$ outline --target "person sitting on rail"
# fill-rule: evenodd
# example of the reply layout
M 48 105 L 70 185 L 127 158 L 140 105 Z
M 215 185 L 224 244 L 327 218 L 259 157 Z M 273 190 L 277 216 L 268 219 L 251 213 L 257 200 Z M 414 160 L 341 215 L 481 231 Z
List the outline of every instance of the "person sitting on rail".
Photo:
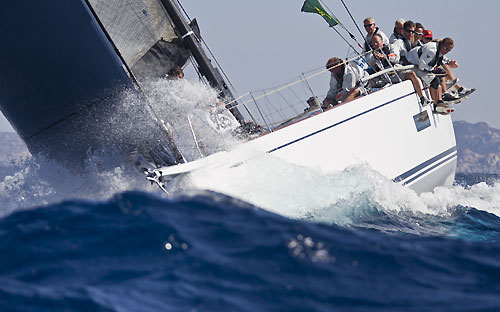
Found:
M 415 31 L 414 35 L 415 39 L 415 46 L 421 46 L 424 44 L 423 39 L 424 32 L 425 30 L 424 26 L 420 23 L 416 22 L 418 23 L 415 23 Z
M 467 88 L 462 86 L 458 83 L 459 79 L 454 75 L 451 69 L 447 64 L 443 64 L 443 68 L 444 68 L 448 74 L 444 77 L 442 85 L 444 93 L 443 96 L 443 101 L 452 101 L 468 96 L 476 90 L 475 88 Z M 424 44 L 433 41 L 433 34 L 431 30 L 425 30 L 424 35 L 422 40 Z
M 373 53 L 369 54 L 366 59 L 368 64 L 377 71 L 392 67 L 396 64 L 390 63 L 391 57 L 394 61 L 394 54 L 392 50 L 389 46 L 383 44 L 383 39 L 379 34 L 375 34 L 372 39 L 371 44 L 373 48 Z M 423 94 L 418 78 L 414 72 L 410 70 L 399 71 L 398 75 L 403 80 L 411 80 L 415 91 L 419 98 L 422 106 L 428 106 L 431 102 Z M 393 73 L 389 75 L 392 82 L 396 83 L 400 81 L 396 74 Z
M 445 55 L 453 49 L 454 45 L 454 41 L 450 38 L 446 38 L 436 42 L 432 41 L 407 53 L 408 61 L 418 66 L 416 67 L 415 72 L 422 81 L 424 87 L 430 87 L 431 96 L 436 104 L 434 110 L 439 113 L 449 113 L 453 111 L 442 99 L 443 88 L 442 85 L 442 78 L 447 74 L 445 70 L 440 67 L 443 63 L 448 65 L 451 68 L 455 68 L 459 66 L 455 60 L 449 60 Z
M 354 63 L 343 62 L 340 58 L 334 57 L 328 60 L 326 66 L 327 70 L 329 70 L 331 74 L 330 84 L 330 88 L 325 99 L 323 101 L 321 106 L 323 109 L 327 109 L 337 104 L 349 102 L 361 94 L 360 86 L 361 84 L 361 79 L 368 75 L 363 69 Z
M 422 40 L 423 44 L 429 43 L 429 42 L 433 41 L 433 34 L 431 30 L 426 29 L 425 31 L 424 29 Z
M 366 17 L 363 22 L 365 30 L 367 31 L 367 36 L 366 34 L 363 52 L 366 52 L 371 50 L 370 46 L 369 45 L 374 34 L 379 34 L 382 36 L 384 44 L 389 45 L 389 40 L 387 36 L 377 27 L 376 26 L 374 19 L 371 17 Z
M 406 53 L 415 47 L 415 40 L 414 36 L 415 30 L 415 23 L 410 20 L 404 23 L 403 30 L 403 38 L 395 41 L 392 47 L 395 54 L 392 61 L 396 64 L 397 63 L 404 65 L 411 65 L 406 58 Z
M 393 32 L 393 33 L 389 38 L 389 43 L 392 44 L 397 40 L 403 38 L 403 26 L 405 22 L 405 20 L 401 18 L 400 18 L 395 21 L 395 26 Z

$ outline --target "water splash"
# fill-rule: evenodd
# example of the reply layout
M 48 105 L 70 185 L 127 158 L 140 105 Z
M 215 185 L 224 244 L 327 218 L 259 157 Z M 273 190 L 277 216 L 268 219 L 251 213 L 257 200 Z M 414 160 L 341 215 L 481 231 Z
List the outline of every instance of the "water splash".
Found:
M 0 217 L 16 210 L 48 205 L 71 199 L 76 199 L 97 201 L 106 200 L 115 194 L 129 190 L 140 190 L 153 193 L 157 190 L 146 183 L 143 175 L 132 166 L 123 161 L 117 161 L 117 157 L 102 152 L 93 154 L 89 156 L 84 168 L 77 173 L 73 170 L 42 157 L 35 157 L 31 156 L 13 161 L 8 164 L 3 164 L 2 168 L 10 173 L 0 180 L 0 198 L 2 198 L 2 206 L 0 210 Z
M 189 190 L 210 190 L 221 193 L 246 201 L 270 211 L 292 218 L 305 219 L 317 222 L 333 223 L 344 226 L 356 226 L 376 228 L 386 231 L 403 231 L 411 233 L 441 233 L 446 230 L 441 224 L 453 221 L 456 210 L 471 207 L 500 215 L 500 183 L 496 182 L 489 186 L 484 182 L 468 187 L 456 185 L 451 188 L 437 187 L 434 192 L 419 194 L 408 188 L 393 182 L 372 169 L 367 165 L 352 166 L 340 172 L 325 172 L 287 163 L 271 155 L 256 152 L 253 156 L 241 165 L 197 170 L 182 178 L 171 185 L 169 190 L 176 194 L 181 194 Z M 248 158 L 249 150 L 238 151 Z
M 195 193 L 200 190 L 210 190 L 238 198 L 273 212 L 292 218 L 350 226 L 374 228 L 386 231 L 401 231 L 413 233 L 440 233 L 449 230 L 441 224 L 454 221 L 454 213 L 459 209 L 466 210 L 472 207 L 500 216 L 500 183 L 496 180 L 487 183 L 481 182 L 470 186 L 457 184 L 451 188 L 436 188 L 435 192 L 418 195 L 410 189 L 392 182 L 366 165 L 352 166 L 340 172 L 324 172 L 319 168 L 312 169 L 285 162 L 271 155 L 234 146 L 239 142 L 226 132 L 213 135 L 214 129 L 200 121 L 197 132 L 209 138 L 203 142 L 204 146 L 212 151 L 234 149 L 233 153 L 247 161 L 216 168 L 204 168 L 174 180 L 169 186 L 169 190 L 176 196 Z M 0 163 L 0 172 L 5 175 L 0 181 L 0 196 L 4 201 L 0 215 L 4 215 L 14 210 L 49 204 L 69 199 L 105 200 L 117 193 L 129 190 L 140 190 L 161 194 L 158 189 L 149 185 L 142 174 L 136 171 L 130 159 L 123 159 L 102 151 L 94 151 L 89 156 L 83 172 L 77 174 L 58 164 L 42 158 L 29 156 Z M 200 83 L 185 81 L 154 80 L 143 86 L 152 109 L 170 124 L 176 140 L 180 142 L 192 137 L 192 130 L 186 130 L 186 116 L 197 110 L 203 111 L 217 109 L 217 92 Z M 137 97 L 131 94 L 123 94 L 123 113 L 134 113 Z M 129 127 L 138 138 L 149 135 L 140 126 L 132 125 L 114 125 L 117 129 L 114 135 L 119 136 L 131 131 L 121 132 L 120 127 Z M 184 151 L 192 158 L 199 158 L 198 150 L 192 152 L 186 144 Z
M 152 108 L 157 116 L 166 123 L 179 149 L 187 160 L 194 160 L 207 155 L 230 148 L 240 142 L 227 131 L 221 131 L 211 118 L 215 116 L 224 116 L 229 123 L 228 130 L 239 125 L 232 115 L 226 110 L 220 101 L 215 90 L 200 82 L 194 82 L 182 79 L 174 80 L 159 79 L 150 81 L 143 86 L 143 90 L 147 96 Z
M 67 199 L 106 200 L 115 194 L 130 190 L 141 190 L 161 194 L 156 188 L 149 185 L 144 175 L 135 169 L 135 156 L 117 154 L 114 145 L 125 144 L 133 145 L 150 144 L 158 137 L 158 123 L 152 126 L 153 115 L 172 125 L 172 129 L 175 133 L 174 138 L 177 142 L 193 142 L 191 132 L 185 129 L 186 116 L 191 115 L 199 133 L 206 136 L 198 138 L 207 153 L 225 149 L 237 142 L 228 132 L 217 132 L 211 126 L 205 115 L 194 116 L 193 112 L 217 111 L 217 92 L 201 83 L 184 80 L 173 81 L 161 79 L 144 82 L 143 89 L 147 96 L 148 108 L 155 113 L 149 114 L 144 106 L 144 99 L 138 97 L 136 93 L 128 91 L 123 92 L 119 97 L 121 104 L 118 111 L 108 112 L 110 117 L 104 125 L 95 125 L 95 131 L 105 133 L 109 143 L 108 149 L 89 151 L 83 168 L 70 168 L 40 156 L 32 156 L 27 152 L 20 157 L 12 156 L 0 160 L 0 198 L 4 199 L 0 212 L 0 217 L 16 209 L 23 209 L 56 203 Z M 197 157 L 185 147 L 186 156 Z M 131 122 L 123 122 L 129 115 Z M 118 114 L 122 117 L 114 119 Z

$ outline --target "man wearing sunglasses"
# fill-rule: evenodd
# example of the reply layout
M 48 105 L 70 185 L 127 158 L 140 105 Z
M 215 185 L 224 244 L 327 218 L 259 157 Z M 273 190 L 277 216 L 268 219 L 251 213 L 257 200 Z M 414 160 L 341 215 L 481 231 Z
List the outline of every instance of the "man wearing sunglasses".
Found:
M 395 56 L 394 63 L 405 65 L 410 65 L 406 57 L 407 52 L 414 48 L 415 39 L 414 35 L 415 31 L 415 23 L 410 20 L 404 23 L 403 30 L 403 38 L 396 40 L 393 45 L 393 49 Z
M 423 43 L 424 30 L 425 30 L 424 26 L 420 23 L 417 22 L 416 24 L 415 31 L 415 46 L 423 46 L 424 42 Z
M 365 39 L 364 47 L 363 52 L 366 52 L 371 50 L 371 46 L 368 46 L 371 42 L 373 35 L 377 33 L 381 35 L 383 39 L 383 43 L 386 45 L 389 45 L 389 40 L 387 36 L 377 27 L 376 26 L 374 19 L 372 17 L 368 17 L 363 21 L 364 27 L 367 32 Z
M 375 34 L 372 39 L 372 46 L 374 51 L 365 58 L 370 66 L 378 71 L 391 67 L 395 64 L 390 64 L 392 56 L 394 55 L 390 47 L 386 45 L 383 45 L 382 37 L 378 34 Z M 405 71 L 400 71 L 399 76 L 401 80 L 411 80 L 416 93 L 419 97 L 422 107 L 432 104 L 423 94 L 420 84 L 416 75 L 412 70 L 407 70 Z M 401 81 L 393 74 L 389 74 L 389 79 L 394 83 Z M 382 78 L 384 82 L 388 82 L 386 78 Z
M 455 101 L 464 97 L 468 96 L 476 90 L 475 88 L 468 88 L 461 86 L 458 82 L 459 78 L 455 77 L 451 69 L 447 64 L 443 63 L 443 67 L 448 74 L 444 77 L 442 85 L 444 94 L 443 95 L 443 101 Z M 424 35 L 422 40 L 424 44 L 428 43 L 433 41 L 433 34 L 431 30 L 424 30 Z

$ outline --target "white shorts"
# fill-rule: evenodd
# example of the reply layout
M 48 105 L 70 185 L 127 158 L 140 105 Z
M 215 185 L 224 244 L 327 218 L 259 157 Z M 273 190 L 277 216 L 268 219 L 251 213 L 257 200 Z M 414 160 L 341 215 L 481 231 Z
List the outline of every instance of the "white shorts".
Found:
M 430 72 L 421 70 L 419 68 L 415 68 L 414 70 L 417 76 L 418 77 L 420 78 L 424 87 L 424 88 L 429 87 L 431 83 L 434 79 L 436 76 L 436 75 Z

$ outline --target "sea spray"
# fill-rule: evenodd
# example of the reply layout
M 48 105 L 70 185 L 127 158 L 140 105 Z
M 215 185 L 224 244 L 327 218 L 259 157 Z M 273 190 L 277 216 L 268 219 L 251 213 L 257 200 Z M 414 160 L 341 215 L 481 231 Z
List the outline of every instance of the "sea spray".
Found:
M 156 192 L 156 190 L 146 182 L 144 175 L 137 171 L 135 167 L 123 161 L 116 161 L 120 158 L 115 155 L 97 152 L 93 155 L 90 155 L 83 168 L 76 172 L 72 169 L 40 156 L 30 157 L 14 161 L 8 164 L 3 164 L 1 168 L 11 173 L 0 180 L 0 198 L 2 198 L 2 205 L 0 211 L 0 217 L 16 210 L 48 205 L 71 199 L 77 199 L 97 201 L 106 200 L 115 194 L 129 190 L 138 190 Z
M 188 188 L 207 189 L 226 194 L 244 200 L 271 211 L 293 218 L 303 218 L 340 224 L 350 224 L 357 214 L 363 213 L 364 209 L 387 211 L 418 211 L 424 213 L 438 213 L 438 211 L 428 209 L 415 192 L 389 180 L 365 165 L 350 167 L 340 172 L 332 172 L 328 173 L 285 162 L 280 159 L 268 154 L 260 153 L 236 167 L 220 167 L 216 172 L 209 170 L 200 169 L 183 178 L 183 182 L 175 184 L 171 189 L 174 193 Z M 247 150 L 239 152 L 248 154 Z
M 210 190 L 244 200 L 265 209 L 288 217 L 344 226 L 374 228 L 388 232 L 402 232 L 422 234 L 443 233 L 450 230 L 443 223 L 454 222 L 454 212 L 472 207 L 500 216 L 500 182 L 495 179 L 487 183 L 481 182 L 466 186 L 456 185 L 450 188 L 438 188 L 433 192 L 418 195 L 410 189 L 387 179 L 366 165 L 353 166 L 339 172 L 323 172 L 320 167 L 312 169 L 288 163 L 268 154 L 243 148 L 238 153 L 247 160 L 241 163 L 233 161 L 224 166 L 203 168 L 176 179 L 167 186 L 175 197 Z M 0 164 L 0 172 L 4 173 L 0 181 L 0 197 L 4 199 L 0 214 L 4 215 L 14 210 L 46 205 L 69 199 L 105 200 L 117 193 L 129 190 L 141 190 L 163 196 L 158 187 L 150 185 L 127 157 L 118 157 L 107 150 L 89 151 L 84 170 L 77 174 L 72 170 L 39 156 L 7 160 Z M 192 130 L 181 130 L 190 111 L 216 109 L 218 100 L 215 91 L 200 83 L 185 81 L 170 81 L 161 79 L 152 81 L 144 86 L 152 109 L 161 118 L 171 125 L 178 143 L 183 141 L 183 135 L 192 140 Z M 226 131 L 212 136 L 214 129 L 208 130 L 199 125 L 200 134 L 210 134 L 204 144 L 214 152 L 220 150 L 235 150 L 239 142 Z M 130 133 L 138 140 L 149 137 L 149 133 L 141 125 L 127 124 L 113 124 L 112 119 L 109 124 L 114 130 L 109 139 L 126 140 Z M 139 100 L 136 95 L 126 92 L 123 96 L 122 114 L 134 114 Z M 191 156 L 195 158 L 201 157 L 196 150 Z
M 125 91 L 118 96 L 121 105 L 113 107 L 114 111 L 107 112 L 104 124 L 89 125 L 95 133 L 101 133 L 109 143 L 105 148 L 88 150 L 83 165 L 76 167 L 56 162 L 39 155 L 31 156 L 25 149 L 22 155 L 5 156 L 0 162 L 0 198 L 4 199 L 0 212 L 2 216 L 15 210 L 47 205 L 70 199 L 105 200 L 117 193 L 129 190 L 139 190 L 153 192 L 162 196 L 161 191 L 155 186 L 151 186 L 144 176 L 135 166 L 136 157 L 135 153 L 125 154 L 118 153 L 117 145 L 136 146 L 137 153 L 144 151 L 143 147 L 158 147 L 157 138 L 164 138 L 165 129 L 161 127 L 156 118 L 160 118 L 173 127 L 175 142 L 187 146 L 194 141 L 191 131 L 183 128 L 186 124 L 186 116 L 195 112 L 215 111 L 222 108 L 218 106 L 216 91 L 199 82 L 181 81 L 171 81 L 163 79 L 144 82 L 143 89 L 147 97 L 147 106 L 142 97 L 131 91 Z M 217 131 L 213 129 L 205 114 L 192 117 L 198 134 L 205 135 L 199 139 L 207 153 L 223 150 L 239 142 L 227 131 Z M 193 159 L 200 157 L 197 150 L 183 150 Z M 143 163 L 142 166 L 153 167 L 152 163 Z
M 231 131 L 223 131 L 209 118 L 215 115 L 222 116 L 229 123 L 227 129 L 233 129 L 239 125 L 231 114 L 224 108 L 224 104 L 218 99 L 216 91 L 200 82 L 194 82 L 182 79 L 174 80 L 159 79 L 150 81 L 142 87 L 155 115 L 164 122 L 172 133 L 173 139 L 183 155 L 189 161 L 194 160 L 230 148 L 241 141 L 231 135 Z
M 288 217 L 344 226 L 375 228 L 387 232 L 405 232 L 415 234 L 441 234 L 449 232 L 449 228 L 442 225 L 454 221 L 454 215 L 457 209 L 462 211 L 467 206 L 478 207 L 492 213 L 498 213 L 500 190 L 500 182 L 496 182 L 491 185 L 481 183 L 468 187 L 457 185 L 450 188 L 439 187 L 433 192 L 418 194 L 412 190 L 386 178 L 366 165 L 351 166 L 340 172 L 324 172 L 285 162 L 271 155 L 254 151 L 254 155 L 249 156 L 250 150 L 241 150 L 247 160 L 237 165 L 220 166 L 215 170 L 209 167 L 196 170 L 187 175 L 173 180 L 168 189 L 173 195 L 184 194 L 189 190 L 210 190 L 243 200 L 265 209 Z

